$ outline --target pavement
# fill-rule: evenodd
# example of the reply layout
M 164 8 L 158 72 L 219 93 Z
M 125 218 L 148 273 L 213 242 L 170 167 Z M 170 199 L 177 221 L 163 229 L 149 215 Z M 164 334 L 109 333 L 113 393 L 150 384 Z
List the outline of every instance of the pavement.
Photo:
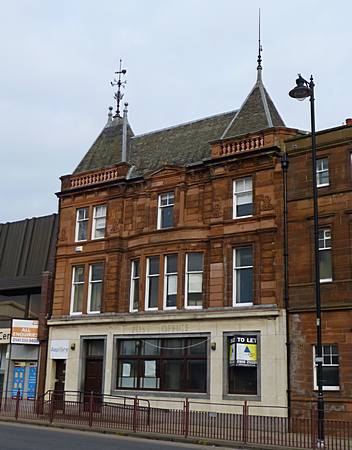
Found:
M 182 450 L 186 449 L 203 450 L 214 446 L 195 445 L 190 443 L 177 443 L 165 441 L 157 441 L 150 439 L 145 439 L 84 431 L 61 429 L 39 426 L 16 423 L 0 422 L 0 450 L 107 450 Z M 217 450 L 226 450 L 226 447 L 216 447 Z

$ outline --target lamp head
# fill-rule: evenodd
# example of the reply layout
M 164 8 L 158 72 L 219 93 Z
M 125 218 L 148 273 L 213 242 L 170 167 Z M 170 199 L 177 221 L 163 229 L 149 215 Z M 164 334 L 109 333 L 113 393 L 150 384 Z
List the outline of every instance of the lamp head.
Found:
M 298 77 L 296 80 L 296 86 L 289 92 L 289 96 L 296 99 L 300 101 L 304 100 L 306 98 L 311 96 L 312 92 L 308 82 L 299 74 L 298 73 Z

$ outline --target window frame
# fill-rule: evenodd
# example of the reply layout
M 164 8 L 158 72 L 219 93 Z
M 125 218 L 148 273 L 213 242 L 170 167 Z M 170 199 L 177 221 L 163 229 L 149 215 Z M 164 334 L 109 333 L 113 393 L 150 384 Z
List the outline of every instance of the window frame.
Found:
M 316 176 L 317 188 L 326 187 L 330 185 L 330 180 L 329 163 L 329 159 L 326 155 L 326 157 L 323 157 L 317 158 L 316 163 Z M 319 181 L 320 175 L 325 173 L 326 172 L 327 172 L 328 178 L 328 182 L 326 183 L 319 183 Z M 318 163 L 322 161 L 326 161 L 327 163 L 327 168 L 325 169 L 323 168 L 322 170 L 318 169 Z
M 185 274 L 184 278 L 185 282 L 184 299 L 184 303 L 185 309 L 189 309 L 198 310 L 203 309 L 204 303 L 204 261 L 205 257 L 204 252 L 198 251 L 194 251 L 192 252 L 186 252 L 185 255 Z M 193 274 L 202 274 L 202 305 L 188 305 L 188 277 L 190 273 Z M 193 271 L 189 272 L 188 269 L 188 255 L 193 253 L 202 254 L 202 270 L 200 271 Z
M 138 298 L 140 301 L 140 288 L 141 274 L 140 270 L 141 266 L 141 263 L 139 258 L 134 258 L 136 259 L 131 260 L 131 266 L 130 287 L 130 294 L 129 311 L 132 312 L 137 312 L 139 308 L 139 302 L 138 305 L 138 309 L 134 308 L 135 283 L 136 280 L 138 280 L 138 294 L 139 292 Z M 135 276 L 135 272 L 134 268 L 136 262 L 138 262 L 139 268 L 139 273 L 138 277 Z
M 341 390 L 340 383 L 340 355 L 339 348 L 338 344 L 322 344 L 322 357 L 324 357 L 324 347 L 330 347 L 330 348 L 335 345 L 338 349 L 338 351 L 337 355 L 339 359 L 339 363 L 337 364 L 328 364 L 322 363 L 322 368 L 325 367 L 338 367 L 338 371 L 339 385 L 331 386 L 325 386 L 323 383 L 323 391 L 339 391 Z M 313 382 L 314 390 L 318 390 L 317 381 L 317 364 L 315 363 L 316 351 L 316 345 L 313 345 Z M 332 355 L 331 351 L 329 354 Z
M 88 240 L 89 234 L 89 207 L 82 207 L 76 209 L 76 213 L 75 230 L 75 242 L 85 242 Z M 86 239 L 78 239 L 80 223 L 85 222 L 86 226 Z M 86 211 L 87 216 L 83 219 L 79 219 L 79 212 L 83 210 Z
M 76 264 L 78 265 L 73 265 L 71 271 L 71 283 L 70 304 L 70 315 L 72 316 L 77 315 L 82 315 L 83 313 L 83 309 L 85 297 L 86 269 L 85 264 Z M 75 290 L 75 286 L 78 285 L 83 285 L 83 293 L 82 306 L 81 311 L 73 311 L 74 302 Z M 79 266 L 83 268 L 83 281 L 79 282 L 75 282 L 75 276 L 76 270 Z
M 95 240 L 104 239 L 106 236 L 107 213 L 107 205 L 105 204 L 101 204 L 97 205 L 94 205 L 93 208 L 92 224 L 91 235 L 91 240 Z M 96 237 L 95 235 L 97 230 L 96 226 L 98 218 L 99 219 L 104 219 L 104 234 L 105 235 Z M 96 216 L 96 212 L 98 208 L 104 208 L 104 215 L 102 216 Z
M 320 252 L 325 252 L 329 251 L 330 252 L 331 272 L 331 277 L 329 278 L 321 278 L 321 272 L 319 269 L 319 282 L 322 283 L 328 283 L 333 281 L 333 274 L 332 253 L 332 247 L 331 243 L 332 239 L 331 227 L 320 227 L 318 230 L 318 246 L 319 266 L 320 264 Z M 320 245 L 321 239 L 319 239 L 319 232 L 320 232 L 323 231 L 323 239 L 324 247 L 321 248 Z M 325 245 L 325 243 L 328 239 L 330 241 L 330 245 L 329 247 Z M 330 237 L 326 239 L 326 232 L 330 232 Z
M 164 255 L 164 277 L 163 298 L 163 309 L 168 310 L 173 310 L 177 309 L 177 305 L 178 289 L 179 288 L 178 284 L 178 259 L 179 255 L 176 253 L 170 253 L 172 254 L 168 254 Z M 167 306 L 168 284 L 168 278 L 172 276 L 176 276 L 176 305 L 174 306 Z M 170 256 L 175 256 L 176 258 L 176 272 L 167 272 L 167 261 Z
M 247 245 L 243 246 L 235 247 L 233 249 L 232 276 L 232 296 L 233 294 L 232 302 L 232 306 L 234 307 L 253 306 L 255 297 L 254 292 L 254 266 L 253 262 L 254 256 L 253 245 Z M 249 268 L 253 269 L 252 270 L 252 302 L 239 302 L 237 299 L 237 290 L 238 292 L 237 283 L 237 270 L 247 269 Z M 245 248 L 250 248 L 252 255 L 252 266 L 244 266 L 236 267 L 236 252 Z
M 175 224 L 174 223 L 174 215 L 175 199 L 175 195 L 174 191 L 170 191 L 158 194 L 158 209 L 157 224 L 157 228 L 158 230 L 169 229 L 174 228 Z M 163 208 L 172 207 L 173 218 L 173 222 L 172 226 L 168 227 L 162 226 L 162 210 Z M 169 203 L 166 205 L 161 205 L 161 202 L 162 196 L 169 196 L 171 193 L 173 198 L 173 203 Z M 167 197 L 167 200 L 169 200 L 169 197 Z
M 158 309 L 160 293 L 160 255 L 152 255 L 147 257 L 146 258 L 146 263 L 145 284 L 145 311 L 157 311 Z M 150 278 L 154 278 L 152 277 L 158 277 L 157 302 L 157 306 L 155 307 L 149 307 L 149 296 Z M 150 258 L 154 258 L 154 257 L 159 259 L 159 269 L 158 274 L 151 274 L 151 276 L 149 272 L 150 270 Z
M 88 286 L 87 301 L 87 314 L 96 314 L 101 313 L 101 309 L 103 297 L 103 293 L 104 273 L 104 263 L 102 262 L 95 262 L 91 264 L 89 264 Z M 101 292 L 100 305 L 100 309 L 98 310 L 91 310 L 91 304 L 92 284 L 94 284 L 95 283 L 101 283 Z M 102 276 L 101 280 L 92 280 L 92 276 L 93 268 L 94 265 L 101 265 L 102 267 Z
M 254 210 L 253 193 L 253 177 L 251 176 L 245 176 L 247 177 L 243 177 L 236 179 L 233 180 L 233 219 L 239 219 L 253 217 Z M 243 194 L 251 192 L 251 200 L 252 210 L 252 214 L 246 215 L 237 215 L 237 199 L 239 194 Z M 244 190 L 239 192 L 236 188 L 236 183 L 240 181 L 244 181 L 246 185 L 246 180 L 251 180 L 251 189 L 249 190 Z

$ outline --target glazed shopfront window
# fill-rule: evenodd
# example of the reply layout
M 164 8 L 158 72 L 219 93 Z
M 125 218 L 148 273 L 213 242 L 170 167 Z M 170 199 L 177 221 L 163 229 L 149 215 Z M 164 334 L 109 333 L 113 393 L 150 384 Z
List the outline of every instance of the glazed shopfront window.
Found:
M 171 338 L 125 339 L 117 340 L 117 356 L 118 354 L 116 389 L 130 389 L 187 392 L 206 392 L 207 386 L 207 337 L 182 337 L 180 338 Z

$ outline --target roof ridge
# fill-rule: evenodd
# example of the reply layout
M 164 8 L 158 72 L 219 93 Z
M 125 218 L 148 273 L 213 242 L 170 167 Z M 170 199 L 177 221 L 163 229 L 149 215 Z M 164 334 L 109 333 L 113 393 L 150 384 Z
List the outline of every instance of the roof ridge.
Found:
M 240 110 L 231 110 L 225 112 L 219 113 L 201 118 L 202 119 L 198 119 L 171 126 L 148 132 L 134 135 L 131 139 L 142 137 L 162 132 L 173 129 L 178 128 L 207 120 L 208 119 L 224 116 L 231 113 L 236 113 Z
M 258 85 L 261 96 L 262 102 L 264 107 L 264 111 L 270 128 L 273 127 L 273 123 L 271 115 L 267 101 L 266 94 L 267 93 L 261 80 L 259 82 L 258 80 Z

